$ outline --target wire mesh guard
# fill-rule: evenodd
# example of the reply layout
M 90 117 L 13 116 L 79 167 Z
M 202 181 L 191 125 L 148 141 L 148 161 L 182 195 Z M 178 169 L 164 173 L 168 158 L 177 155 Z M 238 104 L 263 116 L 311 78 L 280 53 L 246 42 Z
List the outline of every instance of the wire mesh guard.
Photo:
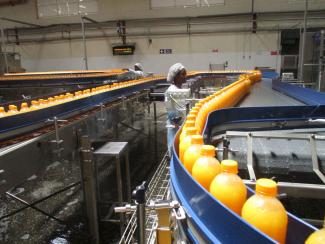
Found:
M 146 203 L 147 205 L 150 201 L 165 200 L 168 198 L 169 188 L 169 180 L 170 176 L 169 171 L 169 159 L 166 153 L 154 174 L 150 180 L 146 193 Z M 137 221 L 137 216 L 136 211 L 132 212 L 132 213 L 124 232 L 119 242 L 120 244 L 135 243 L 137 242 L 135 235 L 136 235 Z M 155 210 L 150 210 L 146 212 L 146 219 L 145 223 L 146 227 L 146 243 L 154 243 L 156 238 L 155 227 L 157 223 L 157 214 Z

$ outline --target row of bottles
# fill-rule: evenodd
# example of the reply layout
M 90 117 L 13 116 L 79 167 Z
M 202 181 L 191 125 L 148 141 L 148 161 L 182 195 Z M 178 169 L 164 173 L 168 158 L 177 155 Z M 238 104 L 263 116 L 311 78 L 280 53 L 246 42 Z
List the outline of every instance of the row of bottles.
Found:
M 218 200 L 234 212 L 261 231 L 280 243 L 285 243 L 288 218 L 286 211 L 281 202 L 276 198 L 277 194 L 277 185 L 273 180 L 267 179 L 260 179 L 256 181 L 255 195 L 247 199 L 247 189 L 243 181 L 238 175 L 238 165 L 236 161 L 232 160 L 224 160 L 220 163 L 215 157 L 215 147 L 211 145 L 204 145 L 202 135 L 192 135 L 191 138 L 192 144 L 189 146 L 184 155 L 184 166 L 198 183 L 213 195 Z
M 111 85 L 105 85 L 88 89 L 77 91 L 73 93 L 67 93 L 58 95 L 45 99 L 31 100 L 30 105 L 26 102 L 21 103 L 19 108 L 15 105 L 9 105 L 7 111 L 4 107 L 0 107 L 0 118 L 2 117 L 11 116 L 19 113 L 23 113 L 44 108 L 71 101 L 94 95 L 99 93 L 106 92 L 112 90 L 130 86 L 146 82 L 153 80 L 152 76 L 151 78 L 146 78 L 138 80 L 134 80 L 116 83 L 114 83 Z
M 223 160 L 220 164 L 215 155 L 216 148 L 211 145 L 205 145 L 203 139 L 202 133 L 209 113 L 215 110 L 232 106 L 239 102 L 244 95 L 250 92 L 251 85 L 260 80 L 261 76 L 260 72 L 253 72 L 255 73 L 240 75 L 239 80 L 219 91 L 205 98 L 196 104 L 192 109 L 186 119 L 179 138 L 179 158 L 184 166 L 196 181 L 222 203 L 245 220 L 272 238 L 281 243 L 285 242 L 288 218 L 285 209 L 281 203 L 276 197 L 277 193 L 277 185 L 273 180 L 267 179 L 259 179 L 256 183 L 256 193 L 247 200 L 247 189 L 241 178 L 238 175 L 238 163 L 233 160 Z
M 192 109 L 186 119 L 179 138 L 179 157 L 184 166 L 196 181 L 222 203 L 249 223 L 275 240 L 280 243 L 285 243 L 287 230 L 288 218 L 285 208 L 277 198 L 277 184 L 272 180 L 263 178 L 256 181 L 255 194 L 247 199 L 247 189 L 241 178 L 238 175 L 238 163 L 233 160 L 224 160 L 220 163 L 215 157 L 215 148 L 211 145 L 204 145 L 203 137 L 202 135 L 208 114 L 214 110 L 227 107 L 232 106 L 240 100 L 243 95 L 250 91 L 250 86 L 261 79 L 261 73 L 256 72 L 254 73 L 240 75 L 239 80 L 231 85 L 200 101 Z M 325 243 L 325 221 L 324 228 L 315 232 L 309 236 L 305 243 L 308 244 L 318 244 Z

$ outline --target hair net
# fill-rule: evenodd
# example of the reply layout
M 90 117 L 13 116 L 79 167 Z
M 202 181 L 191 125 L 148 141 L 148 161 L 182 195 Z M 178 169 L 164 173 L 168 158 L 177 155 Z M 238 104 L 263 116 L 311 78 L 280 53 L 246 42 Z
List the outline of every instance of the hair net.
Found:
M 142 67 L 141 63 L 136 63 L 135 65 L 134 63 L 134 67 L 136 67 L 142 71 L 143 71 L 143 67 Z
M 172 83 L 173 83 L 174 80 L 178 73 L 184 69 L 186 68 L 180 63 L 177 63 L 173 65 L 169 68 L 169 71 L 167 77 L 167 82 Z

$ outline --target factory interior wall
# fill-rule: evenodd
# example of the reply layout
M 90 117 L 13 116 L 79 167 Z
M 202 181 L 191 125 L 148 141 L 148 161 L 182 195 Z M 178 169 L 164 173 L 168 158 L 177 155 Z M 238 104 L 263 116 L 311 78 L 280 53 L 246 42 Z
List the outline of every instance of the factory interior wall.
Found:
M 271 55 L 271 51 L 278 51 L 278 45 L 279 37 L 277 32 L 264 32 L 256 34 L 248 33 L 229 33 L 202 35 L 178 36 L 151 37 L 152 43 L 149 42 L 149 37 L 143 38 L 128 38 L 128 42 L 135 43 L 136 47 L 134 55 L 122 56 L 113 56 L 111 45 L 121 41 L 117 39 L 108 38 L 104 39 L 89 39 L 86 43 L 89 69 L 125 68 L 132 67 L 134 63 L 141 62 L 147 72 L 162 73 L 166 73 L 170 65 L 176 62 L 181 62 L 191 70 L 208 70 L 210 63 L 217 64 L 228 62 L 228 69 L 252 69 L 258 66 L 265 66 L 278 69 L 280 65 L 280 56 L 276 55 Z M 28 71 L 61 70 L 65 70 L 84 69 L 83 52 L 83 44 L 81 40 L 52 42 L 23 45 L 16 46 L 15 49 L 21 54 L 22 66 Z M 160 49 L 171 49 L 173 54 L 160 54 Z
M 281 57 L 277 55 L 271 55 L 271 51 L 278 51 L 279 35 L 277 31 L 272 32 L 244 33 L 237 32 L 199 35 L 177 36 L 160 36 L 128 38 L 128 42 L 136 42 L 136 50 L 133 56 L 112 56 L 111 44 L 121 40 L 112 38 L 87 40 L 87 49 L 89 68 L 94 69 L 125 67 L 131 67 L 134 62 L 142 62 L 146 70 L 158 73 L 165 72 L 171 64 L 177 62 L 183 62 L 190 69 L 208 69 L 210 63 L 216 64 L 228 61 L 229 69 L 251 69 L 257 66 L 266 66 L 279 69 Z M 225 0 L 225 5 L 206 7 L 170 8 L 150 9 L 150 0 L 126 0 L 122 1 L 110 0 L 98 0 L 98 13 L 88 15 L 96 21 L 127 19 L 163 18 L 174 17 L 191 17 L 230 14 L 250 13 L 252 0 Z M 22 58 L 22 67 L 29 71 L 60 70 L 84 69 L 82 40 L 65 41 L 27 44 L 17 45 L 9 48 L 9 51 L 18 51 Z M 0 8 L 0 16 L 16 19 L 42 25 L 46 25 L 62 23 L 80 23 L 80 16 L 45 18 L 37 18 L 37 0 L 30 0 L 23 4 Z M 262 0 L 254 0 L 254 12 L 304 11 L 304 1 L 300 0 L 274 0 L 270 1 Z M 324 0 L 310 1 L 309 10 L 319 10 L 324 9 Z M 25 26 L 5 21 L 0 21 L 4 28 L 20 27 Z M 172 49 L 172 54 L 159 54 L 160 49 Z M 276 25 L 278 24 L 269 21 L 268 25 Z M 148 38 L 152 38 L 152 44 L 149 44 Z M 237 23 L 235 27 L 241 25 Z
M 98 0 L 98 12 L 93 14 L 89 14 L 89 16 L 97 21 L 117 20 L 126 19 L 161 18 L 176 17 L 191 17 L 228 14 L 246 13 L 250 13 L 252 9 L 252 0 L 225 0 L 225 5 L 218 5 L 207 7 L 191 7 L 165 8 L 151 9 L 150 4 L 150 0 L 125 0 L 121 1 L 111 0 Z M 48 25 L 58 23 L 80 22 L 80 17 L 76 16 L 47 18 L 38 18 L 37 13 L 37 0 L 29 0 L 24 4 L 19 4 L 14 6 L 0 7 L 0 16 L 5 17 L 12 18 L 14 17 L 22 21 L 26 21 L 42 25 Z M 302 11 L 304 11 L 305 0 L 254 0 L 254 12 Z M 319 0 L 315 1 L 309 1 L 309 10 L 320 10 L 324 9 L 324 0 Z M 9 22 L 3 22 L 4 28 L 17 26 Z

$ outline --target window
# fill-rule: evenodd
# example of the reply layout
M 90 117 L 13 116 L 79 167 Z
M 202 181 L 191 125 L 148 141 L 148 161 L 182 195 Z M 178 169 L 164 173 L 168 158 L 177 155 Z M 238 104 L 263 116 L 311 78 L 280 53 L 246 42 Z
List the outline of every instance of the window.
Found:
M 151 6 L 152 9 L 157 8 L 177 7 L 200 7 L 207 6 L 220 5 L 224 5 L 225 1 L 226 0 L 150 0 Z
M 37 0 L 38 17 L 42 18 L 43 17 L 53 17 L 62 16 L 81 15 L 85 15 L 89 13 L 96 13 L 98 10 L 98 0 Z

